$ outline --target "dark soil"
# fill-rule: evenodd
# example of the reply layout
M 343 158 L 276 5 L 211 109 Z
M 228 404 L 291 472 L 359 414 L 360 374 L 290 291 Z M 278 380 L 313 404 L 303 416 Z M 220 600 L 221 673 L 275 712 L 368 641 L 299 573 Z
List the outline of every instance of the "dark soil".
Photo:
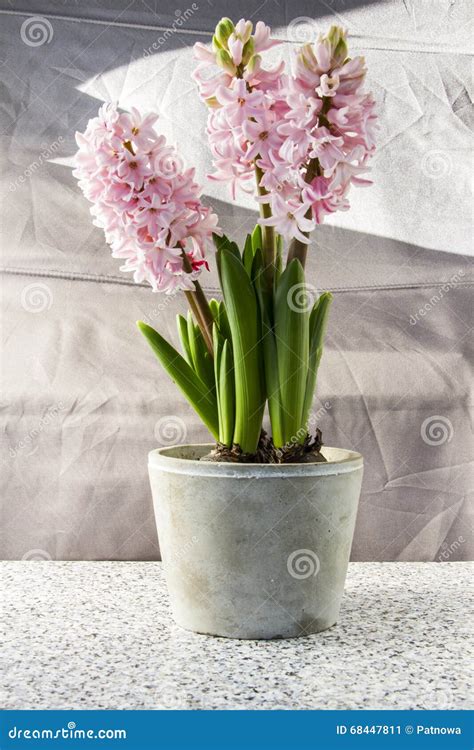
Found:
M 292 463 L 304 463 L 325 462 L 326 460 L 320 451 L 323 444 L 321 431 L 317 429 L 314 437 L 307 435 L 303 443 L 289 443 L 281 448 L 275 448 L 272 439 L 263 429 L 257 449 L 254 454 L 244 453 L 236 443 L 231 447 L 218 443 L 210 453 L 204 456 L 199 460 L 211 462 L 250 463 L 277 464 Z

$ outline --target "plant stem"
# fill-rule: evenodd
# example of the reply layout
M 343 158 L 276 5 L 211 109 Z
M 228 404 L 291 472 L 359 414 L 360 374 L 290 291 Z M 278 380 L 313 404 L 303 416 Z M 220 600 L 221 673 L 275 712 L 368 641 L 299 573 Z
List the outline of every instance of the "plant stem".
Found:
M 211 341 L 212 343 L 212 332 L 214 320 L 208 301 L 199 281 L 195 280 L 194 282 L 196 299 L 199 309 L 201 313 L 209 335 Z
M 195 318 L 203 335 L 206 346 L 211 356 L 213 356 L 212 329 L 214 320 L 207 299 L 199 281 L 193 280 L 195 291 L 185 291 L 185 295 Z M 182 253 L 184 270 L 189 273 L 193 270 L 190 262 L 184 251 Z
M 262 226 L 262 230 L 264 265 L 264 277 L 269 289 L 273 289 L 273 281 L 275 269 L 276 250 L 275 243 L 275 231 L 273 226 Z M 255 170 L 257 186 L 257 191 L 260 197 L 268 195 L 268 191 L 260 185 L 261 180 L 263 176 L 263 170 L 255 164 Z M 260 213 L 262 218 L 270 218 L 272 214 L 269 203 L 259 203 Z
M 290 263 L 294 258 L 298 258 L 304 269 L 305 265 L 308 245 L 296 239 L 293 239 L 290 244 L 288 255 L 287 263 Z M 310 183 L 320 172 L 319 160 L 314 158 L 309 161 L 304 179 L 306 183 Z M 304 217 L 310 220 L 312 217 L 312 210 L 310 206 Z M 309 237 L 309 233 L 303 232 L 306 237 Z

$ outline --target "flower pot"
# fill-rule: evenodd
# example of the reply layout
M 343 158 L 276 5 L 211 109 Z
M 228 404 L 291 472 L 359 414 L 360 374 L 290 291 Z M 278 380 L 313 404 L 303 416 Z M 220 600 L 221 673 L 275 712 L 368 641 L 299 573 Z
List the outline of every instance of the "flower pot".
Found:
M 199 462 L 199 458 L 209 452 L 211 445 L 182 445 L 153 450 L 149 455 L 149 471 L 159 540 L 173 614 L 177 624 L 191 631 L 233 638 L 252 639 L 288 638 L 312 634 L 329 628 L 337 622 L 351 548 L 363 470 L 363 456 L 352 451 L 323 447 L 327 463 L 273 465 Z

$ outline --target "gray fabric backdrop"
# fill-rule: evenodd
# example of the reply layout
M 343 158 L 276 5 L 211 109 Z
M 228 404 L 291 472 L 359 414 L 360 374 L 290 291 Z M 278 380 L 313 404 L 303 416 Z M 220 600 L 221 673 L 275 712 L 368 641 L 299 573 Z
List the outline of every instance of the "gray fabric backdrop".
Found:
M 72 177 L 69 164 L 76 129 L 82 129 L 103 100 L 118 100 L 120 106 L 159 110 L 159 128 L 177 144 L 202 181 L 211 165 L 204 132 L 206 115 L 191 80 L 193 42 L 207 40 L 221 14 L 233 15 L 233 3 L 205 0 L 187 6 L 151 0 L 109 0 L 100 3 L 53 0 L 0 0 L 0 76 L 2 300 L 1 556 L 5 558 L 112 559 L 153 559 L 159 556 L 146 470 L 146 452 L 160 444 L 205 439 L 205 430 L 159 368 L 135 328 L 135 320 L 142 317 L 175 339 L 174 316 L 183 306 L 181 299 L 161 297 L 121 276 Z M 468 496 L 472 481 L 472 437 L 469 416 L 471 374 L 469 354 L 472 303 L 470 174 L 472 169 L 470 130 L 473 122 L 469 48 L 470 1 L 414 0 L 297 2 L 246 0 L 238 4 L 240 15 L 265 20 L 286 43 L 271 54 L 288 57 L 292 47 L 336 21 L 349 27 L 351 51 L 367 55 L 370 85 L 379 101 L 382 127 L 373 171 L 374 187 L 352 192 L 352 212 L 336 215 L 318 231 L 310 255 L 310 281 L 319 289 L 332 289 L 336 296 L 313 414 L 327 444 L 361 450 L 367 463 L 353 551 L 356 560 L 453 560 L 470 558 Z M 206 192 L 228 234 L 240 240 L 256 220 L 252 202 L 241 196 L 234 202 L 220 185 L 207 183 Z M 40 15 L 43 37 L 29 36 L 34 15 Z M 217 283 L 213 273 L 204 283 L 211 293 Z

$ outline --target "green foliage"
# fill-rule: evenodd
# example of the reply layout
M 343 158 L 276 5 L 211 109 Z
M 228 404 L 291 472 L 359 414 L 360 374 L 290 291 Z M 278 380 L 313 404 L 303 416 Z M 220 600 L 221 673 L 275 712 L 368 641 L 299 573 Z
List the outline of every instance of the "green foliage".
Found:
M 166 341 L 158 332 L 142 321 L 138 321 L 137 326 L 144 335 L 161 364 L 171 378 L 181 390 L 216 440 L 218 438 L 218 416 L 216 396 L 209 389 L 192 368 L 173 346 Z
M 239 445 L 244 452 L 254 453 L 257 447 L 260 435 L 265 403 L 265 394 L 263 382 L 260 316 L 256 292 L 242 260 L 228 245 L 222 243 L 217 252 L 221 284 L 231 337 L 235 386 L 235 424 L 233 442 Z
M 215 391 L 214 370 L 212 357 L 207 349 L 204 338 L 198 325 L 193 320 L 192 314 L 188 310 L 187 323 L 187 327 L 188 345 L 191 356 L 191 364 L 195 372 L 206 385 L 210 391 Z
M 291 261 L 284 272 L 276 272 L 273 292 L 269 292 L 262 280 L 263 270 L 256 253 L 252 275 L 258 295 L 262 324 L 262 342 L 265 382 L 272 435 L 275 446 L 280 447 L 291 442 L 303 442 L 307 433 L 307 424 L 315 389 L 317 372 L 322 354 L 323 342 L 332 295 L 326 292 L 321 295 L 310 314 L 303 268 L 298 260 Z
M 308 302 L 304 270 L 297 257 L 282 270 L 282 239 L 277 237 L 273 289 L 266 284 L 262 245 L 262 230 L 259 225 L 247 236 L 242 254 L 237 245 L 226 237 L 214 237 L 223 300 L 210 299 L 209 304 L 212 320 L 213 355 L 208 351 L 202 332 L 190 313 L 177 316 L 177 325 L 183 357 L 150 326 L 139 321 L 139 327 L 166 371 L 182 391 L 216 440 L 230 447 L 237 443 L 245 453 L 255 453 L 260 438 L 264 409 L 267 401 L 274 444 L 277 448 L 291 442 L 304 442 L 313 398 L 332 296 L 329 292 L 324 292 L 311 308 Z
M 244 249 L 242 257 L 244 266 L 250 277 L 254 256 L 254 248 L 252 242 L 252 237 L 249 233 L 246 238 Z
M 177 315 L 177 324 L 180 341 L 183 354 L 188 364 L 192 367 L 193 363 L 191 351 L 189 344 L 188 333 L 188 328 L 187 319 L 181 315 Z
M 224 338 L 220 333 L 216 324 L 213 328 L 214 370 L 217 396 L 219 431 L 219 442 L 230 447 L 232 446 L 233 442 L 235 426 L 235 388 L 231 346 L 228 339 Z
M 218 321 L 219 311 L 219 301 L 212 297 L 209 301 L 209 305 L 214 321 Z
M 309 359 L 308 374 L 306 384 L 303 411 L 303 420 L 305 424 L 308 419 L 314 395 L 317 374 L 322 355 L 324 339 L 327 326 L 329 310 L 333 297 L 330 292 L 323 292 L 315 303 L 311 312 L 309 326 Z
M 287 443 L 292 437 L 295 442 L 303 442 L 306 436 L 305 425 L 303 421 L 303 409 L 309 362 L 309 313 L 303 305 L 299 306 L 295 297 L 303 293 L 305 280 L 303 267 L 298 259 L 293 259 L 281 275 L 276 289 L 274 305 L 274 332 L 276 344 L 280 396 L 282 413 L 283 437 Z

